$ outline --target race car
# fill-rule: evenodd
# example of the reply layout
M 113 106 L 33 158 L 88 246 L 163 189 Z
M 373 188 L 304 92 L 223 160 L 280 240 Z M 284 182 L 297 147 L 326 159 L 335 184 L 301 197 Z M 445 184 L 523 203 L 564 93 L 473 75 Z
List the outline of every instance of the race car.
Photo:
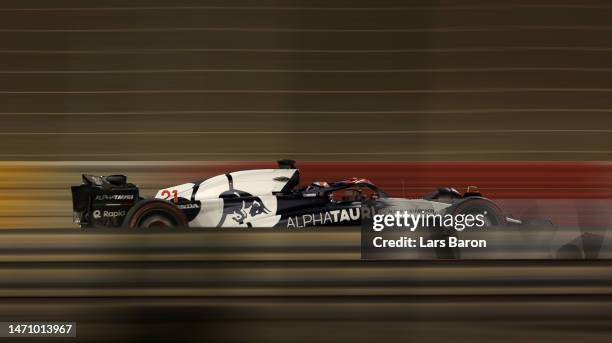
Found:
M 372 213 L 365 204 L 385 200 L 410 211 L 445 214 L 481 214 L 485 216 L 487 225 L 520 224 L 520 220 L 505 215 L 498 204 L 482 196 L 475 187 L 471 187 L 463 194 L 451 187 L 443 187 L 419 199 L 409 199 L 391 198 L 368 179 L 355 177 L 333 182 L 315 182 L 300 188 L 300 173 L 293 160 L 279 160 L 277 169 L 262 169 L 231 172 L 203 180 L 166 188 L 159 190 L 154 198 L 142 198 L 136 185 L 129 183 L 124 175 L 99 176 L 83 175 L 82 185 L 71 187 L 75 222 L 84 228 L 111 227 L 139 228 L 204 227 L 273 227 L 300 228 L 320 226 L 360 225 L 363 219 Z

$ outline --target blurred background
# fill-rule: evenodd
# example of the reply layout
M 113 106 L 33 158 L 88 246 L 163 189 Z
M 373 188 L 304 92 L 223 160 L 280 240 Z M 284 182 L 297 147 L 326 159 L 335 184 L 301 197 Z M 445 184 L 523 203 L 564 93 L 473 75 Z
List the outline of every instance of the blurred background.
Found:
M 554 1 L 244 0 L 222 1 L 188 0 L 55 0 L 3 0 L 0 6 L 0 214 L 0 307 L 3 320 L 77 320 L 81 339 L 102 341 L 205 340 L 246 341 L 366 341 L 387 339 L 457 341 L 492 340 L 570 341 L 578 338 L 609 341 L 612 294 L 611 264 L 607 261 L 392 261 L 359 261 L 359 228 L 293 234 L 260 232 L 82 233 L 72 224 L 68 186 L 79 182 L 81 172 L 103 174 L 124 172 L 150 196 L 157 188 L 238 169 L 273 166 L 276 158 L 296 158 L 307 180 L 354 176 L 368 177 L 396 196 L 419 196 L 440 185 L 479 185 L 487 196 L 510 199 L 540 199 L 537 206 L 512 208 L 522 214 L 558 216 L 568 228 L 584 225 L 607 229 L 609 215 L 612 106 L 610 79 L 612 71 L 611 3 L 604 1 Z
M 367 1 L 234 0 L 67 1 L 4 0 L 0 9 L 1 121 L 0 158 L 10 160 L 272 160 L 283 154 L 299 159 L 334 160 L 593 160 L 610 160 L 612 143 L 608 138 L 612 103 L 609 86 L 611 67 L 610 3 L 603 1 Z

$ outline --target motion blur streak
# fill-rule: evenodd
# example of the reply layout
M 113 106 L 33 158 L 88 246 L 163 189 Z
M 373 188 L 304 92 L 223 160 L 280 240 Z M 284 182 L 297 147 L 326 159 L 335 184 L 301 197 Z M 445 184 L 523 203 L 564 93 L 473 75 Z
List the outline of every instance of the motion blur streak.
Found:
M 548 216 L 561 225 L 561 235 L 578 225 L 608 227 L 611 194 L 610 163 L 496 163 L 402 163 L 394 161 L 528 161 L 612 160 L 610 75 L 612 70 L 611 4 L 596 0 L 518 1 L 480 0 L 405 1 L 401 0 L 90 0 L 1 0 L 0 11 L 0 161 L 0 220 L 0 266 L 0 320 L 77 320 L 80 339 L 100 342 L 143 341 L 368 342 L 402 341 L 503 342 L 541 342 L 610 341 L 612 316 L 611 262 L 605 261 L 437 261 L 359 261 L 357 228 L 311 232 L 216 231 L 159 233 L 81 232 L 71 223 L 68 185 L 79 182 L 79 173 L 108 174 L 124 172 L 149 195 L 159 188 L 238 169 L 273 166 L 275 158 L 297 158 L 305 182 L 365 176 L 396 196 L 417 197 L 439 186 L 479 186 L 486 195 L 499 199 L 517 216 Z M 514 258 L 517 252 L 509 241 L 504 256 Z
M 394 197 L 418 198 L 442 186 L 452 186 L 464 191 L 467 186 L 478 186 L 483 194 L 500 202 L 508 212 L 520 217 L 537 218 L 548 218 L 558 225 L 574 226 L 581 225 L 606 227 L 610 225 L 610 212 L 612 208 L 612 163 L 604 162 L 376 162 L 354 161 L 350 162 L 298 161 L 303 185 L 316 181 L 335 181 L 355 176 L 368 178 Z M 102 175 L 125 173 L 134 182 L 140 186 L 145 196 L 152 196 L 160 189 L 170 186 L 203 179 L 228 172 L 256 168 L 275 168 L 275 162 L 239 162 L 235 161 L 181 162 L 158 161 L 140 162 L 101 162 L 85 161 L 63 162 L 0 162 L 0 228 L 28 228 L 73 227 L 69 186 L 80 183 L 80 174 L 87 173 Z
M 125 172 L 150 195 L 159 188 L 239 169 L 275 167 L 274 162 L 74 162 L 5 162 L 0 165 L 1 185 L 9 202 L 3 202 L 4 227 L 38 227 L 42 229 L 3 230 L 0 236 L 0 297 L 4 299 L 0 306 L 7 320 L 53 320 L 78 317 L 80 338 L 99 342 L 136 341 L 147 339 L 192 341 L 211 340 L 268 342 L 272 340 L 339 340 L 360 342 L 404 336 L 443 341 L 488 338 L 508 342 L 527 335 L 539 341 L 569 341 L 576 336 L 605 341 L 612 333 L 608 324 L 612 317 L 611 244 L 605 244 L 596 261 L 525 261 L 533 256 L 523 250 L 515 235 L 502 239 L 504 247 L 497 252 L 502 261 L 359 261 L 359 228 L 293 231 L 208 229 L 168 232 L 79 231 L 70 222 L 70 201 L 67 186 L 79 182 L 80 173 L 107 174 Z M 575 225 L 587 223 L 607 227 L 610 205 L 610 162 L 352 162 L 300 161 L 304 184 L 316 180 L 333 180 L 356 175 L 370 178 L 397 196 L 418 196 L 441 185 L 480 185 L 483 192 L 501 198 L 517 215 L 548 216 L 562 224 L 556 235 L 561 245 L 576 238 Z M 75 229 L 46 229 L 54 224 Z M 542 250 L 534 252 L 541 259 Z
M 282 155 L 304 160 L 608 160 L 612 159 L 610 76 L 612 72 L 611 6 L 598 0 L 552 2 L 463 0 L 459 1 L 343 0 L 234 0 L 156 0 L 152 1 L 2 0 L 0 14 L 0 160 L 249 160 L 270 161 Z
M 513 341 L 519 334 L 505 332 L 510 328 L 545 341 L 569 341 L 579 333 L 583 339 L 602 339 L 611 333 L 609 323 L 612 318 L 612 264 L 607 261 L 395 261 L 359 261 L 359 240 L 358 227 L 320 231 L 283 232 L 276 230 L 239 229 L 223 232 L 208 229 L 170 232 L 129 232 L 113 230 L 81 233 L 70 230 L 10 230 L 0 233 L 0 290 L 2 318 L 49 320 L 72 317 L 78 321 L 80 339 L 104 342 L 144 339 L 194 341 L 210 339 L 263 342 L 285 340 L 306 342 L 312 339 L 358 341 L 390 339 L 399 335 L 421 335 L 431 340 L 446 341 L 461 333 L 462 338 L 496 337 L 496 341 Z

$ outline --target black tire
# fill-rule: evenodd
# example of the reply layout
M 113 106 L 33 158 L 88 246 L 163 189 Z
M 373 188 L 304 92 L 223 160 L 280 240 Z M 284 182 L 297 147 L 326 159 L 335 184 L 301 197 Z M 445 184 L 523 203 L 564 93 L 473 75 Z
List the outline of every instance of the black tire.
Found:
M 470 198 L 459 203 L 453 206 L 451 213 L 454 215 L 464 214 L 462 215 L 473 214 L 471 215 L 483 214 L 485 218 L 485 227 L 496 226 L 503 224 L 505 222 L 501 208 L 493 202 L 484 198 Z
M 459 215 L 474 215 L 483 214 L 485 221 L 483 228 L 491 227 L 499 225 L 504 222 L 503 213 L 500 207 L 493 202 L 485 198 L 479 197 L 472 197 L 463 200 L 453 205 L 447 212 L 454 216 Z M 461 259 L 461 248 L 446 248 L 436 248 L 436 257 L 444 259 Z M 444 231 L 440 231 L 440 233 L 436 233 L 436 239 L 451 237 L 458 237 L 458 231 L 451 227 L 447 227 Z
M 146 199 L 148 200 L 143 200 L 134 205 L 128 212 L 123 223 L 123 227 L 132 229 L 139 228 L 145 229 L 154 228 L 165 228 L 188 227 L 188 222 L 184 213 L 174 205 L 168 201 L 157 199 Z

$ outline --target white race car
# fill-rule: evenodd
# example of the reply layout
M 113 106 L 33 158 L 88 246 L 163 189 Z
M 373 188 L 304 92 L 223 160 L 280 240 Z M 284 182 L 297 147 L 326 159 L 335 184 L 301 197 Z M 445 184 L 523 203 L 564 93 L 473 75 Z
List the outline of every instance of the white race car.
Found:
M 501 225 L 509 222 L 517 224 L 521 221 L 507 216 L 496 203 L 484 197 L 473 187 L 463 194 L 452 188 L 444 187 L 419 199 L 393 199 L 366 178 L 349 178 L 333 182 L 316 182 L 303 187 L 299 187 L 299 171 L 292 160 L 281 160 L 277 169 L 244 170 L 220 175 L 204 180 L 187 183 L 158 190 L 154 198 L 142 198 L 136 185 L 127 182 L 127 177 L 122 175 L 100 176 L 83 175 L 82 185 L 72 187 L 74 218 L 83 228 L 98 227 L 116 227 L 139 228 L 168 227 L 298 227 L 350 225 L 360 225 L 364 216 L 370 215 L 364 203 L 383 199 L 410 211 L 443 214 L 484 214 L 488 225 Z

